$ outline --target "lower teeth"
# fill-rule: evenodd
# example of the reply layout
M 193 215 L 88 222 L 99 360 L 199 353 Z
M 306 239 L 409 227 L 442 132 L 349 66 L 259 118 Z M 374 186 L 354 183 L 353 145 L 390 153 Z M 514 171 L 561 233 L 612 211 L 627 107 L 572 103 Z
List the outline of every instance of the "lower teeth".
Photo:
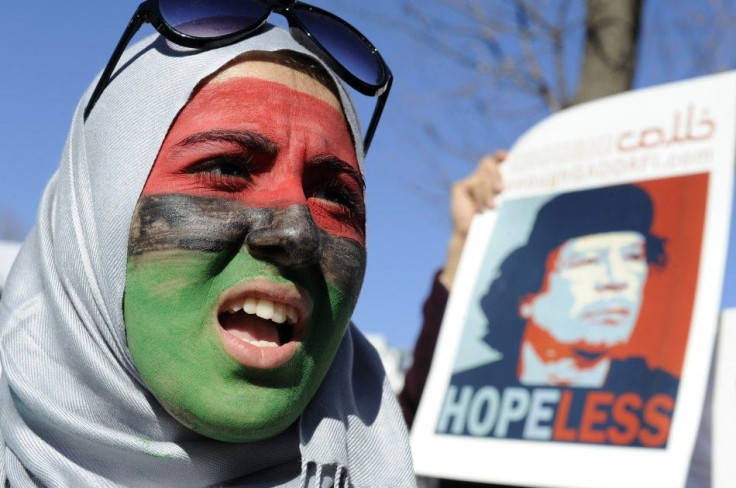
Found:
M 249 340 L 246 342 L 248 342 L 252 345 L 259 347 L 278 347 L 278 344 L 275 343 L 270 341 L 260 340 Z

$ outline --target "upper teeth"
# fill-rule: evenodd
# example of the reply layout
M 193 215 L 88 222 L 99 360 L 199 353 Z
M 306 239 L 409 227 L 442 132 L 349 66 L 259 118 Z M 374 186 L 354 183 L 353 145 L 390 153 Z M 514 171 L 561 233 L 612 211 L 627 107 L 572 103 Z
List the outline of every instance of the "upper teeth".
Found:
M 236 301 L 231 303 L 227 308 L 231 313 L 235 313 L 241 310 L 248 314 L 255 315 L 261 318 L 280 324 L 287 321 L 291 324 L 296 324 L 298 316 L 296 309 L 290 305 L 272 301 L 267 299 L 248 297 L 241 301 Z

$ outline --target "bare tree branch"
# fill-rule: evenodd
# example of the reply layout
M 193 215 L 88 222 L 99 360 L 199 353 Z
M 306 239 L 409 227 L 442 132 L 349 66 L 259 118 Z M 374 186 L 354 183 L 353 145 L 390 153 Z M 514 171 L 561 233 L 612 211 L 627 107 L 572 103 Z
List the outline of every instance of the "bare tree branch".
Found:
M 521 45 L 529 74 L 537 88 L 539 94 L 545 101 L 550 110 L 554 112 L 560 109 L 561 105 L 554 95 L 547 82 L 542 71 L 533 48 L 531 31 L 529 28 L 529 9 L 524 0 L 517 0 L 517 21 L 521 38 Z
M 647 0 L 647 12 L 643 10 L 644 0 L 422 0 L 397 0 L 404 15 L 395 25 L 424 44 L 434 53 L 460 68 L 455 76 L 446 76 L 447 89 L 432 88 L 438 96 L 426 105 L 433 107 L 417 125 L 424 128 L 423 137 L 433 146 L 439 147 L 451 160 L 471 158 L 483 144 L 496 146 L 503 136 L 511 140 L 548 113 L 572 105 L 630 89 L 637 71 L 643 73 L 644 83 L 651 84 L 736 67 L 736 56 L 730 55 L 726 47 L 735 37 L 724 37 L 724 32 L 736 30 L 736 4 L 722 0 L 702 2 L 671 2 L 667 0 Z M 426 117 L 435 117 L 442 110 L 435 107 L 443 107 L 447 113 L 467 112 L 468 125 L 495 125 L 493 138 L 467 143 L 471 132 L 452 121 L 453 127 L 443 126 L 442 119 L 426 123 Z M 640 43 L 645 44 L 646 60 L 655 59 L 657 68 L 639 64 Z M 375 18 L 373 10 L 365 9 L 365 18 Z M 645 37 L 640 36 L 646 15 Z
M 563 38 L 563 31 L 561 27 L 552 26 L 554 66 L 557 87 L 557 97 L 560 102 L 561 107 L 566 107 L 569 103 L 568 97 L 567 78 L 565 63 L 565 56 Z M 557 17 L 557 25 L 563 25 L 570 9 L 570 0 L 562 0 L 560 4 Z

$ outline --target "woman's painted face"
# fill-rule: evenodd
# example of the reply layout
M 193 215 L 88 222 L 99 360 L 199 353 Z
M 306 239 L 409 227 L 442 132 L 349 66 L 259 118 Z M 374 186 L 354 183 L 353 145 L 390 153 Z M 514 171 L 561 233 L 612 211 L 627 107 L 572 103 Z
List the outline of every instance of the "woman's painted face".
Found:
M 164 141 L 135 210 L 131 228 L 124 307 L 128 345 L 141 376 L 160 403 L 185 426 L 211 438 L 240 443 L 272 437 L 285 429 L 298 418 L 323 380 L 349 322 L 362 283 L 366 257 L 364 241 L 364 186 L 349 131 L 336 96 L 310 76 L 277 64 L 260 61 L 246 61 L 223 70 L 200 89 L 180 113 Z

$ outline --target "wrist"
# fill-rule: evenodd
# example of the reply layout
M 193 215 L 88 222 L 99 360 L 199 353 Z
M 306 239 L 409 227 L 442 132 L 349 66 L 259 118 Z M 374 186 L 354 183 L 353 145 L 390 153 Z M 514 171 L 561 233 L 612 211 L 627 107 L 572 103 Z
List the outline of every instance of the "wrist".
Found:
M 457 232 L 454 232 L 449 241 L 448 244 L 447 254 L 445 264 L 438 278 L 440 282 L 449 290 L 451 290 L 465 243 L 466 239 L 466 234 Z

